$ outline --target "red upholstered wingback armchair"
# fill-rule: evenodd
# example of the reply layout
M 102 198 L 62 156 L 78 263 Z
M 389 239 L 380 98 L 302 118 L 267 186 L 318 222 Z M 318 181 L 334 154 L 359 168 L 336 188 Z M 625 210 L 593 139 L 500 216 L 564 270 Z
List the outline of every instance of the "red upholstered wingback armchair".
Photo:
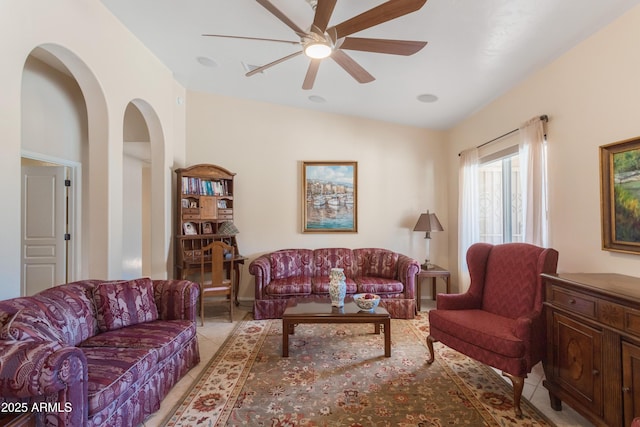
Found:
M 430 356 L 428 363 L 432 363 L 434 359 L 433 342 L 437 341 L 489 366 L 502 370 L 504 375 L 510 378 L 513 384 L 515 414 L 521 418 L 520 400 L 525 378 L 535 364 L 541 361 L 546 351 L 546 331 L 545 320 L 542 314 L 544 295 L 541 273 L 556 273 L 558 253 L 555 249 L 547 249 L 524 243 L 512 243 L 497 245 L 478 243 L 471 246 L 466 254 L 471 282 L 467 292 L 460 294 L 439 294 L 437 298 L 437 309 L 429 311 L 430 334 L 427 339 Z

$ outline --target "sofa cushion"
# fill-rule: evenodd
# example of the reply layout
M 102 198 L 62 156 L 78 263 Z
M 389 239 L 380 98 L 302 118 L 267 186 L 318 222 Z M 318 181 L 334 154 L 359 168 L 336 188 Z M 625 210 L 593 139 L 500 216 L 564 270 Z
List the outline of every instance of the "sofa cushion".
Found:
M 374 248 L 353 249 L 355 265 L 355 276 L 372 276 L 392 279 L 396 278 L 398 265 L 399 254 L 385 249 Z
M 92 280 L 86 280 L 52 287 L 42 291 L 32 297 L 24 298 L 27 302 L 26 307 L 36 308 L 44 314 L 55 328 L 59 330 L 67 345 L 74 346 L 98 332 L 95 307 L 92 295 L 93 288 L 98 281 Z
M 307 295 L 311 294 L 311 277 L 307 276 L 300 276 L 298 277 L 290 277 L 282 279 L 273 280 L 266 286 L 265 291 L 267 295 L 280 296 L 294 296 Z
M 87 360 L 88 378 L 89 417 L 110 405 L 115 401 L 124 402 L 138 390 L 138 384 L 156 371 L 155 365 L 158 363 L 157 354 L 146 349 L 102 347 L 80 347 Z
M 428 313 L 431 327 L 443 333 L 451 335 L 464 342 L 472 343 L 485 350 L 511 358 L 519 358 L 524 356 L 524 343 L 514 335 L 515 325 L 515 320 L 481 310 L 433 310 Z
M 118 329 L 123 327 L 152 321 L 158 319 L 158 313 L 154 297 L 153 282 L 148 278 L 126 281 L 104 282 L 94 288 L 93 295 L 96 306 L 96 314 L 99 330 L 103 332 Z
M 312 284 L 311 286 L 313 294 L 329 294 L 329 288 L 330 280 L 329 276 L 317 276 L 312 278 Z M 345 281 L 346 285 L 346 294 L 353 294 L 357 292 L 357 285 L 355 281 L 351 278 L 346 277 Z
M 369 254 L 365 269 L 365 276 L 372 276 L 392 279 L 396 277 L 398 254 L 390 251 L 376 250 Z
M 272 279 L 285 279 L 290 277 L 305 276 L 311 276 L 311 263 L 313 251 L 304 249 L 293 249 L 289 250 L 282 250 L 274 252 L 270 255 L 271 271 L 271 275 Z
M 0 327 L 2 327 L 6 325 L 13 317 L 15 313 L 14 314 L 4 311 L 0 308 Z
M 25 341 L 46 341 L 57 342 L 61 344 L 64 342 L 64 338 L 58 330 L 52 326 L 51 322 L 39 311 L 27 308 L 19 310 L 0 330 L 0 339 L 6 340 Z
M 403 293 L 404 288 L 403 283 L 395 279 L 390 279 L 381 277 L 369 276 L 355 278 L 357 285 L 357 293 L 370 293 L 383 295 Z
M 343 268 L 345 276 L 348 278 L 353 276 L 353 253 L 351 249 L 345 248 L 322 248 L 313 251 L 313 276 L 329 276 L 330 270 L 333 268 Z
M 163 360 L 178 352 L 182 346 L 195 336 L 196 332 L 196 327 L 194 322 L 189 320 L 177 320 L 169 321 L 157 320 L 155 321 L 130 326 L 102 333 L 92 337 L 80 344 L 80 347 L 100 347 L 131 348 L 146 349 L 155 351 L 159 360 Z

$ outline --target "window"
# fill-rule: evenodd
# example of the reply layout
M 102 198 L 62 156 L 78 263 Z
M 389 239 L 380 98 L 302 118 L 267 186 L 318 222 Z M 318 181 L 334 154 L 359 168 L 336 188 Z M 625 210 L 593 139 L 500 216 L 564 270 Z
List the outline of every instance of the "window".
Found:
M 481 159 L 479 167 L 479 233 L 480 241 L 493 244 L 523 241 L 523 205 L 521 183 L 520 162 L 517 145 Z

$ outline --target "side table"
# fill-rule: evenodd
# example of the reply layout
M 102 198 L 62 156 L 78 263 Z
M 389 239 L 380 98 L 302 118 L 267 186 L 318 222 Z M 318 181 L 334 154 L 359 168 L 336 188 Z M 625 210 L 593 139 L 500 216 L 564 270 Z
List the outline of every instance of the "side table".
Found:
M 447 270 L 437 265 L 432 265 L 432 267 L 428 269 L 421 268 L 421 270 L 417 273 L 416 282 L 416 308 L 419 312 L 421 308 L 421 282 L 423 278 L 431 278 L 432 288 L 432 299 L 436 300 L 436 279 L 440 278 L 446 283 L 446 294 L 450 293 L 450 272 Z

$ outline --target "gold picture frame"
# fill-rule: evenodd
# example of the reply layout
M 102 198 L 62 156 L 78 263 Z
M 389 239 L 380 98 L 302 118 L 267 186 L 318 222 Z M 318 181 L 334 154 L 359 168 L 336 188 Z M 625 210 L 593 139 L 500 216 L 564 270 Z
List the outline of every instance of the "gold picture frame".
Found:
M 610 251 L 640 254 L 640 137 L 630 139 L 606 145 L 600 146 L 601 192 L 602 238 L 602 249 Z
M 303 228 L 303 233 L 332 233 L 357 232 L 357 161 L 304 161 L 302 174 L 303 188 L 302 198 Z

